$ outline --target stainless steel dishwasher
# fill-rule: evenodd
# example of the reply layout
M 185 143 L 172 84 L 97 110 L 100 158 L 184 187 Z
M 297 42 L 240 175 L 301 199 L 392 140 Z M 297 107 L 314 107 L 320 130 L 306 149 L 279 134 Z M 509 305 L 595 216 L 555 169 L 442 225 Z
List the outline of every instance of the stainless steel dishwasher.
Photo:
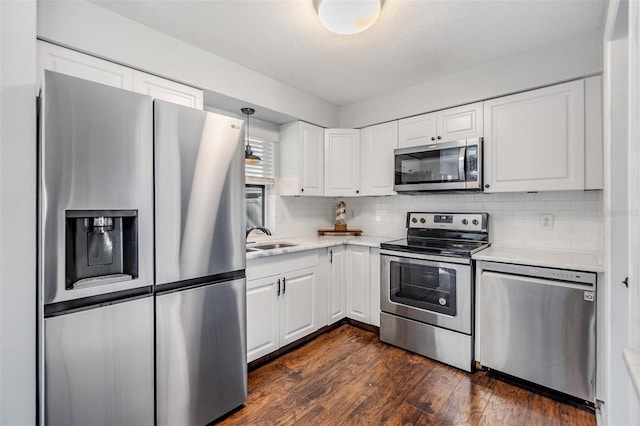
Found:
M 479 295 L 480 325 L 480 361 L 483 366 L 581 399 L 590 403 L 595 403 L 596 309 L 596 273 L 489 262 L 484 262 L 482 266 Z

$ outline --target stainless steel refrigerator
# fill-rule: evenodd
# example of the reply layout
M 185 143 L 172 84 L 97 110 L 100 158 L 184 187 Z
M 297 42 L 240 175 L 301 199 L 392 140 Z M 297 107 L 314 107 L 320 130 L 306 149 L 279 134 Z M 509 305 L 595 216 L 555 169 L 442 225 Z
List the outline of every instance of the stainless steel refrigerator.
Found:
M 207 424 L 242 404 L 247 398 L 245 248 L 243 121 L 155 100 L 154 107 L 155 157 L 156 265 L 156 342 L 157 424 L 162 425 L 202 425 Z
M 38 229 L 40 423 L 51 425 L 96 425 L 207 424 L 245 402 L 247 393 L 244 227 L 244 173 L 242 149 L 242 121 L 158 101 L 154 105 L 150 97 L 46 71 L 40 102 Z
M 40 119 L 38 199 L 39 354 L 40 422 L 49 425 L 116 425 L 149 424 L 154 423 L 153 250 L 153 150 L 152 101 L 150 97 L 89 82 L 46 70 L 40 101 Z

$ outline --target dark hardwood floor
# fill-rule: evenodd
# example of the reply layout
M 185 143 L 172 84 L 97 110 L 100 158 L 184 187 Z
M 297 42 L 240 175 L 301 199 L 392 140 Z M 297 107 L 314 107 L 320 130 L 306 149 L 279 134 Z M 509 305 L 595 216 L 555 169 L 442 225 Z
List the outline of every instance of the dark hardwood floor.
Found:
M 596 425 L 595 415 L 588 411 L 570 406 L 495 379 L 480 371 L 470 374 L 380 342 L 376 334 L 348 325 L 343 325 L 249 373 L 248 400 L 242 408 L 221 421 L 221 425 L 255 424 L 374 425 L 380 424 L 503 425 Z

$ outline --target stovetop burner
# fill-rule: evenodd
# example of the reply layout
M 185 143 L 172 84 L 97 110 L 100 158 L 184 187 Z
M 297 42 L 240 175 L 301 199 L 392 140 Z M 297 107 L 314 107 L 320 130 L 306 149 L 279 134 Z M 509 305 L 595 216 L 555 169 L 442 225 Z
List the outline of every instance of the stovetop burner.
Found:
M 461 257 L 471 257 L 472 254 L 489 246 L 488 231 L 488 213 L 407 213 L 407 238 L 382 243 L 380 248 L 392 250 L 415 253 L 437 254 Z
M 466 241 L 444 240 L 428 238 L 406 238 L 387 242 L 381 244 L 381 248 L 386 249 L 408 252 L 434 254 L 443 254 L 464 257 L 470 257 L 472 254 L 489 246 L 488 242 Z

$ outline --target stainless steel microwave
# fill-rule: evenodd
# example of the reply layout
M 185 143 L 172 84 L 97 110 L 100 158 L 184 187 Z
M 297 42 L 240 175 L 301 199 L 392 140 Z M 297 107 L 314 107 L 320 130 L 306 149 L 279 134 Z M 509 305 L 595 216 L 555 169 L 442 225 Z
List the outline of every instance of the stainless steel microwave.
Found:
M 395 164 L 395 175 L 394 190 L 398 192 L 445 191 L 471 190 L 482 191 L 482 138 L 469 139 L 398 149 L 394 150 Z

